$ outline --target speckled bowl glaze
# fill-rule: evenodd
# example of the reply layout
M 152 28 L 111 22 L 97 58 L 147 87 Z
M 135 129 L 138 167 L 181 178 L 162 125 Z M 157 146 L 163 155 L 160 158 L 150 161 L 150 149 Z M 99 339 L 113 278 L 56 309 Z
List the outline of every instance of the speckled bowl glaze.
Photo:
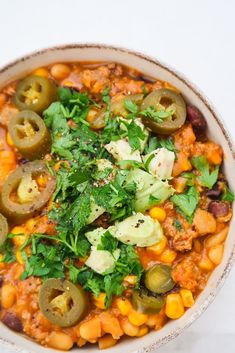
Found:
M 222 120 L 203 94 L 183 76 L 159 61 L 137 52 L 115 47 L 105 45 L 89 44 L 72 44 L 63 46 L 50 48 L 37 52 L 19 59 L 0 69 L 0 88 L 4 86 L 13 80 L 25 76 L 33 70 L 38 67 L 57 62 L 74 61 L 103 61 L 116 62 L 133 67 L 147 75 L 167 81 L 177 87 L 182 93 L 186 100 L 199 108 L 207 120 L 209 137 L 221 145 L 224 151 L 225 158 L 224 163 L 224 170 L 231 188 L 235 191 L 235 163 L 234 165 L 235 151 L 234 146 Z M 206 309 L 214 299 L 229 273 L 235 258 L 235 218 L 233 218 L 231 224 L 230 231 L 226 242 L 224 255 L 222 263 L 217 267 L 211 276 L 205 289 L 198 298 L 194 306 L 186 312 L 181 319 L 169 322 L 158 332 L 153 331 L 144 337 L 139 339 L 127 339 L 121 340 L 117 346 L 108 350 L 109 353 L 147 353 L 154 352 L 157 348 L 178 336 L 181 332 L 195 321 Z M 0 329 L 0 347 L 8 347 L 15 352 L 55 353 L 59 351 L 43 347 L 22 335 L 17 334 L 1 324 Z M 83 353 L 99 351 L 96 346 L 90 346 L 86 348 L 73 349 Z

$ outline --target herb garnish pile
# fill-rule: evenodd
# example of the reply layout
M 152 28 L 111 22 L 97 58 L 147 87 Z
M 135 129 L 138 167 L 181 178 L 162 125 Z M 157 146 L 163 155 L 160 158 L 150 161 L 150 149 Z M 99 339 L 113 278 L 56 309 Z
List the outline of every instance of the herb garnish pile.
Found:
M 102 236 L 98 250 L 106 250 L 112 253 L 119 248 L 120 254 L 112 272 L 101 275 L 79 262 L 79 258 L 84 258 L 89 254 L 91 245 L 84 234 L 95 228 L 92 220 L 88 222 L 92 212 L 92 202 L 95 206 L 95 212 L 101 211 L 107 213 L 111 224 L 115 221 L 120 221 L 134 213 L 134 201 L 137 185 L 133 182 L 127 185 L 125 181 L 131 168 L 146 168 L 143 163 L 132 160 L 116 162 L 104 147 L 105 144 L 127 138 L 132 151 L 139 150 L 145 154 L 149 154 L 156 149 L 162 147 L 176 153 L 177 151 L 171 138 L 158 138 L 150 134 L 142 151 L 142 145 L 146 137 L 142 129 L 136 120 L 138 114 L 150 117 L 155 121 L 159 122 L 170 116 L 173 112 L 157 111 L 151 108 L 139 113 L 139 106 L 127 98 L 123 104 L 127 112 L 126 119 L 113 119 L 111 115 L 111 108 L 109 91 L 105 90 L 102 95 L 102 104 L 107 108 L 104 115 L 105 127 L 99 132 L 92 131 L 87 120 L 87 116 L 90 109 L 100 107 L 85 93 L 81 93 L 65 88 L 58 88 L 59 101 L 52 103 L 44 113 L 44 121 L 51 132 L 52 142 L 51 154 L 52 158 L 48 165 L 51 171 L 56 163 L 60 162 L 60 168 L 56 171 L 57 181 L 57 186 L 53 196 L 53 205 L 51 210 L 48 214 L 49 218 L 57 222 L 57 236 L 53 237 L 43 234 L 33 234 L 20 249 L 26 265 L 22 279 L 32 276 L 36 276 L 46 279 L 51 277 L 64 278 L 67 272 L 71 281 L 80 283 L 84 288 L 98 296 L 100 292 L 106 292 L 106 308 L 111 305 L 113 295 L 121 295 L 125 289 L 123 282 L 126 275 L 135 275 L 137 279 L 136 285 L 138 289 L 143 270 L 138 256 L 133 246 L 120 243 L 108 230 Z M 178 209 L 187 219 L 191 219 L 199 202 L 199 194 L 194 184 L 195 173 L 188 173 L 188 189 L 185 194 L 174 195 L 171 199 Z M 218 168 L 210 171 L 208 161 L 203 157 L 195 157 L 192 162 L 194 166 L 200 173 L 198 177 L 201 184 L 209 188 L 214 185 L 218 177 Z M 11 262 L 15 259 L 9 244 L 11 234 L 5 245 L 5 262 Z M 100 169 L 96 161 L 104 159 L 109 162 L 105 168 Z M 224 194 L 224 199 L 231 199 L 231 194 L 228 188 Z M 31 244 L 32 252 L 29 257 L 24 249 Z M 176 220 L 176 228 L 181 230 L 181 223 Z M 151 194 L 153 205 L 158 201 Z

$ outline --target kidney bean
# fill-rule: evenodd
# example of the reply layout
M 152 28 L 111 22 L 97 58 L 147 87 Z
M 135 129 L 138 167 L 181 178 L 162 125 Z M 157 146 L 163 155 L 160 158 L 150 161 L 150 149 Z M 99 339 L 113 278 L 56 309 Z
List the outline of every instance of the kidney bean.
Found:
M 23 330 L 23 326 L 20 320 L 16 315 L 16 314 L 9 312 L 7 312 L 2 319 L 2 322 L 11 329 L 17 332 L 22 332 Z
M 217 184 L 212 188 L 214 189 L 209 190 L 206 192 L 206 196 L 214 200 L 219 199 L 219 198 L 221 195 L 222 191 L 218 184 Z
M 228 203 L 219 201 L 211 201 L 208 206 L 208 211 L 214 215 L 216 217 L 222 217 L 227 215 L 229 211 L 229 207 Z
M 193 129 L 195 129 L 195 131 L 199 133 L 203 133 L 206 129 L 207 124 L 205 119 L 201 112 L 194 106 L 187 106 L 187 118 L 190 122 L 192 125 Z

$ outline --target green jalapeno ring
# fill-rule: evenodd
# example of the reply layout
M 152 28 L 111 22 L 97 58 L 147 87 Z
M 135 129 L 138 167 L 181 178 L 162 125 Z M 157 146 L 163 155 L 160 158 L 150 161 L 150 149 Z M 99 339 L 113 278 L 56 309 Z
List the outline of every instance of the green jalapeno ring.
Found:
M 10 121 L 8 128 L 9 133 L 12 139 L 14 144 L 22 155 L 29 160 L 38 159 L 42 158 L 45 154 L 50 152 L 51 140 L 50 134 L 43 120 L 39 115 L 32 111 L 25 110 L 20 112 L 13 117 Z
M 5 241 L 7 237 L 8 233 L 8 223 L 5 217 L 0 213 L 0 245 L 2 245 Z
M 136 310 L 144 314 L 156 314 L 160 312 L 165 303 L 165 299 L 163 296 L 159 295 L 151 295 L 147 290 L 142 288 L 140 291 L 135 290 L 133 293 L 132 300 L 133 305 Z
M 52 323 L 61 327 L 69 327 L 77 323 L 84 318 L 89 308 L 89 303 L 88 298 L 81 286 L 74 284 L 67 280 L 54 278 L 51 278 L 45 281 L 40 290 L 39 295 L 39 305 L 42 312 L 45 317 Z
M 13 100 L 17 107 L 21 110 L 31 110 L 37 113 L 42 113 L 51 103 L 57 99 L 57 89 L 54 83 L 46 78 L 41 76 L 31 75 L 20 81 L 16 88 L 16 91 Z
M 163 294 L 171 290 L 175 285 L 175 283 L 172 278 L 171 275 L 172 270 L 170 266 L 161 264 L 156 264 L 148 269 L 145 274 L 144 278 L 144 282 L 147 289 L 152 292 L 158 294 Z
M 186 105 L 181 95 L 169 89 L 160 89 L 153 91 L 148 95 L 143 101 L 141 107 L 141 111 L 143 111 L 150 107 L 157 109 L 159 108 L 159 105 L 163 105 L 168 110 L 173 110 L 174 112 L 170 117 L 165 119 L 161 122 L 154 121 L 149 117 L 141 116 L 143 123 L 151 130 L 156 133 L 163 134 L 170 134 L 174 132 L 180 128 L 184 123 L 186 119 Z
M 50 174 L 44 162 L 42 161 L 35 161 L 33 162 L 29 162 L 19 167 L 13 172 L 10 174 L 4 183 L 2 189 L 0 196 L 0 210 L 5 217 L 13 224 L 19 224 L 32 217 L 36 215 L 43 207 L 49 200 L 55 189 L 56 185 L 56 181 L 55 177 Z M 11 193 L 15 191 L 19 185 L 22 179 L 25 175 L 30 174 L 34 177 L 43 173 L 45 173 L 48 175 L 48 179 L 46 187 L 42 190 L 37 198 L 31 202 L 21 204 L 13 201 L 10 198 Z

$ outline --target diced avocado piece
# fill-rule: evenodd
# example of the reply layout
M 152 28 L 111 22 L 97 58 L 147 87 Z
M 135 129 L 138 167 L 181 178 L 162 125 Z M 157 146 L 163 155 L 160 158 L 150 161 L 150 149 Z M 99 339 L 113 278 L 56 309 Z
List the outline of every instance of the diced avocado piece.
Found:
M 86 261 L 85 264 L 93 270 L 98 273 L 102 275 L 109 273 L 110 273 L 114 270 L 115 266 L 115 264 L 120 255 L 120 251 L 121 250 L 117 249 L 112 254 L 108 251 L 104 250 L 99 250 L 94 246 L 92 246 L 91 249 L 90 255 Z
M 150 216 L 144 215 L 142 213 L 138 213 L 127 218 L 123 221 L 116 224 L 116 231 L 114 235 L 118 240 L 126 244 L 132 245 L 136 245 L 142 247 L 150 246 L 158 242 L 160 242 L 163 236 L 163 232 L 160 224 L 158 221 L 154 221 Z
M 158 148 L 150 153 L 143 157 L 143 160 L 145 164 L 147 170 L 152 174 L 163 180 L 171 178 L 175 157 L 175 156 L 174 152 L 167 150 L 169 149 L 163 148 Z
M 121 140 L 113 141 L 112 141 L 104 146 L 109 153 L 118 161 L 127 160 L 135 160 L 139 162 L 142 162 L 141 155 L 140 157 L 140 153 L 138 150 L 132 151 L 131 147 L 127 140 L 125 139 L 119 139 Z
M 110 235 L 114 235 L 115 231 L 116 231 L 116 227 L 114 226 L 110 226 L 109 228 L 105 229 L 101 227 L 97 228 L 92 231 L 85 233 L 85 235 L 88 240 L 92 245 L 97 246 L 100 244 L 101 240 L 101 238 L 105 232 L 109 231 L 112 234 Z
M 143 152 L 147 142 L 149 136 L 149 132 L 145 127 L 140 118 L 135 118 L 135 123 L 141 128 L 145 135 L 144 141 L 140 139 L 140 150 L 141 154 Z M 122 121 L 126 123 L 130 123 L 131 121 L 131 119 L 119 118 L 119 121 Z M 120 126 L 121 129 L 125 131 L 127 131 L 127 128 L 125 124 L 123 123 L 121 123 Z
M 136 212 L 143 212 L 147 210 L 156 204 L 161 204 L 167 199 L 174 193 L 174 189 L 169 185 L 167 181 L 163 182 L 156 177 L 140 169 L 134 169 L 129 172 L 126 181 L 126 185 L 135 181 L 137 189 L 134 203 L 134 207 Z
M 89 216 L 87 220 L 87 224 L 89 224 L 93 222 L 100 216 L 105 212 L 105 210 L 102 206 L 98 206 L 95 202 L 93 198 L 91 198 L 91 204 L 90 202 L 91 211 Z

